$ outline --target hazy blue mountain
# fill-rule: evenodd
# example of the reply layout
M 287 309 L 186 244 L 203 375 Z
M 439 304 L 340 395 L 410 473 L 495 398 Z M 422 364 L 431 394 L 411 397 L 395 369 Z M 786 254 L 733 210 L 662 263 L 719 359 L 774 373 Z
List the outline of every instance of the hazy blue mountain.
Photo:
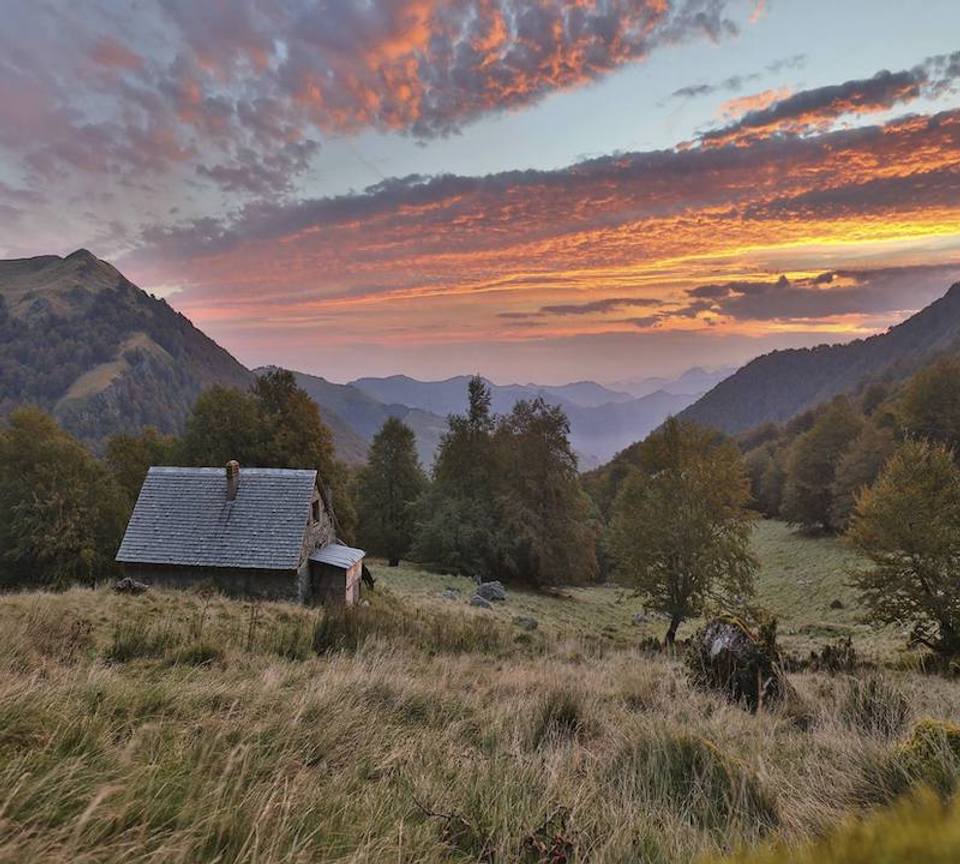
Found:
M 882 334 L 840 345 L 824 345 L 813 348 L 775 351 L 757 358 L 719 384 L 680 415 L 684 418 L 731 433 L 738 433 L 769 421 L 782 422 L 839 394 L 854 392 L 868 381 L 886 378 L 894 381 L 906 378 L 937 354 L 960 349 L 960 282 L 942 297 L 905 321 Z
M 701 367 L 693 367 L 679 376 L 671 378 L 663 377 L 648 377 L 634 378 L 610 382 L 610 387 L 637 398 L 651 394 L 659 390 L 676 395 L 699 395 L 707 392 L 736 371 L 736 367 L 724 367 L 708 370 Z
M 491 390 L 493 411 L 499 414 L 508 413 L 518 400 L 542 396 L 548 403 L 561 405 L 571 422 L 571 442 L 579 457 L 582 469 L 592 468 L 611 458 L 618 451 L 647 434 L 669 416 L 688 406 L 703 390 L 690 394 L 658 391 L 636 398 L 592 382 L 581 382 L 559 386 L 530 384 L 498 385 L 489 382 Z M 467 387 L 469 376 L 459 376 L 439 381 L 420 381 L 401 374 L 384 378 L 360 378 L 348 385 L 383 403 L 409 405 L 427 412 L 434 417 L 465 412 L 467 405 Z M 342 416 L 350 416 L 341 409 Z
M 298 384 L 310 395 L 322 410 L 328 411 L 341 419 L 361 442 L 362 451 L 356 461 L 365 461 L 367 448 L 373 437 L 388 417 L 396 417 L 404 421 L 415 432 L 418 455 L 423 466 L 429 470 L 441 436 L 447 429 L 446 418 L 415 407 L 397 403 L 386 404 L 353 385 L 330 382 L 322 377 L 295 371 Z

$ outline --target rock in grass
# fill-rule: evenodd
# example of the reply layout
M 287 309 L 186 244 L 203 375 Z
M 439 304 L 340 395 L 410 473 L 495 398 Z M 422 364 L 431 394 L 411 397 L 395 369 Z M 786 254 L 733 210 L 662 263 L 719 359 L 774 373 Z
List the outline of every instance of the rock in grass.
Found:
M 538 627 L 538 621 L 534 618 L 526 616 L 518 616 L 514 618 L 514 623 L 521 629 L 527 631 L 535 631 Z
M 147 584 L 140 582 L 129 577 L 123 577 L 112 585 L 114 591 L 118 593 L 135 594 L 141 594 L 147 591 L 149 587 Z
M 460 593 L 457 589 L 448 587 L 440 595 L 443 599 L 448 600 L 455 601 L 459 599 Z
M 487 609 L 492 609 L 492 604 L 487 600 L 478 594 L 476 594 L 468 601 L 470 606 Z
M 491 581 L 478 584 L 476 591 L 476 595 L 488 601 L 506 601 L 506 592 L 503 584 L 499 581 Z
M 744 704 L 755 712 L 761 705 L 768 705 L 782 701 L 790 693 L 790 687 L 781 669 L 778 654 L 773 639 L 763 641 L 751 633 L 744 624 L 733 618 L 722 617 L 713 619 L 697 632 L 691 640 L 687 651 L 686 662 L 695 685 L 723 692 L 733 701 Z

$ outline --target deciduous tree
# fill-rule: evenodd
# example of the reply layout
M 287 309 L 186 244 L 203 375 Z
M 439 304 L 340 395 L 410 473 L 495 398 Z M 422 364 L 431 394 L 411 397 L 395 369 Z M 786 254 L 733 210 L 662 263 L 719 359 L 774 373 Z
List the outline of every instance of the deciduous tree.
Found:
M 123 532 L 125 508 L 122 492 L 106 467 L 44 412 L 35 408 L 19 408 L 10 415 L 8 428 L 0 430 L 0 568 L 6 584 L 35 584 L 63 587 L 75 582 L 90 584 L 110 574 L 114 568 L 113 558 Z
M 808 528 L 835 529 L 831 515 L 832 489 L 837 467 L 847 449 L 860 433 L 865 420 L 846 397 L 839 397 L 820 413 L 812 427 L 795 440 L 789 456 L 781 513 L 789 522 Z
M 951 656 L 960 655 L 960 473 L 951 451 L 942 445 L 919 440 L 907 440 L 897 451 L 874 484 L 859 496 L 849 532 L 850 539 L 875 565 L 854 578 L 872 618 L 879 623 L 912 624 L 916 640 L 937 652 Z
M 713 432 L 672 419 L 642 443 L 638 468 L 624 482 L 614 503 L 608 539 L 620 575 L 635 584 L 652 608 L 671 616 L 665 642 L 672 643 L 682 621 L 701 612 L 708 599 L 715 596 L 749 596 L 752 592 L 756 562 L 749 549 L 754 515 L 746 508 L 751 494 L 740 450 L 730 441 L 719 440 Z

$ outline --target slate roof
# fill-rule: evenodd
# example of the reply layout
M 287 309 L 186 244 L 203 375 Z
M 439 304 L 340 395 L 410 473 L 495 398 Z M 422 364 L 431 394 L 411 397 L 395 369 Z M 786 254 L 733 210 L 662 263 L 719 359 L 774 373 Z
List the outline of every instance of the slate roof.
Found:
M 309 558 L 310 561 L 329 565 L 344 569 L 348 569 L 362 559 L 366 554 L 364 550 L 339 544 L 330 544 L 312 553 Z
M 161 564 L 183 566 L 293 570 L 298 569 L 317 471 L 282 469 L 241 468 L 238 493 L 233 501 L 226 501 L 226 477 L 224 468 L 150 467 L 117 555 L 118 562 Z

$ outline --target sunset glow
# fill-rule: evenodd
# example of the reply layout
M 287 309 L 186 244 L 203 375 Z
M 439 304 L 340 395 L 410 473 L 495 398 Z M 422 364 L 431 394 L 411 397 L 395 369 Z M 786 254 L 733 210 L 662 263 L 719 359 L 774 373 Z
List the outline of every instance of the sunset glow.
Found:
M 162 14 L 83 22 L 69 17 L 75 38 L 61 53 L 62 70 L 38 70 L 22 46 L 1 43 L 0 106 L 14 122 L 0 130 L 0 241 L 11 256 L 90 247 L 171 303 L 247 362 L 284 361 L 334 378 L 389 371 L 440 377 L 477 368 L 498 378 L 561 378 L 580 355 L 585 375 L 616 377 L 625 363 L 653 373 L 702 362 L 739 362 L 769 347 L 846 339 L 882 330 L 945 291 L 960 272 L 960 45 L 918 43 L 908 61 L 812 67 L 800 42 L 774 55 L 767 42 L 791 26 L 782 4 L 648 0 L 471 0 L 388 0 L 309 11 L 309 4 L 245 1 L 209 18 L 190 4 L 170 3 Z M 564 131 L 563 108 L 608 98 L 611 116 L 629 109 L 612 96 L 620 78 L 640 75 L 653 100 L 637 126 L 667 124 L 663 146 L 626 148 L 602 129 L 575 132 L 596 155 L 551 164 L 511 163 L 507 136 L 496 172 L 474 172 L 463 166 L 473 138 L 541 117 L 544 141 Z M 717 62 L 670 91 L 670 54 L 695 48 Z M 333 154 L 342 152 L 381 175 L 364 189 L 339 181 Z M 392 147 L 403 154 L 387 174 L 359 152 Z M 90 83 L 66 102 L 65 76 L 86 70 Z M 755 69 L 727 75 L 739 46 L 752 53 Z M 67 169 L 73 179 L 66 203 L 56 194 Z M 435 171 L 418 168 L 434 152 Z

